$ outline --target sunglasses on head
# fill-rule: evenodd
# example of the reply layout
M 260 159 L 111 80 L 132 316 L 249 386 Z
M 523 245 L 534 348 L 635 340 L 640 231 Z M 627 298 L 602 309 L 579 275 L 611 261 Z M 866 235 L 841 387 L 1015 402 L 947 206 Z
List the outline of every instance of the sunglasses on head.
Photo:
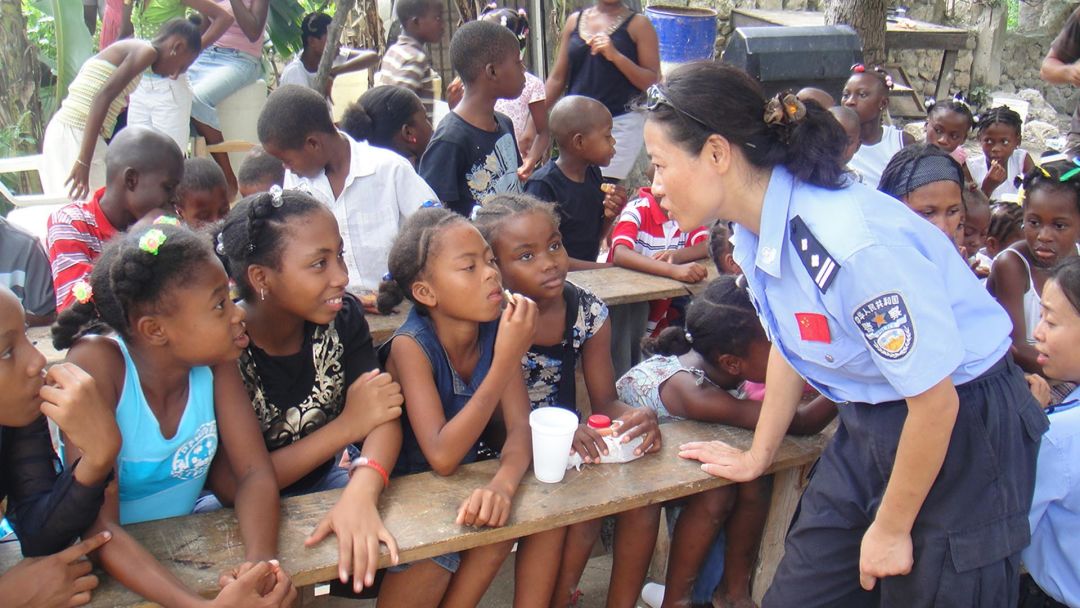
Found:
M 666 93 L 660 84 L 653 84 L 646 90 L 646 100 L 642 108 L 648 111 L 653 111 L 662 106 L 666 106 L 698 123 L 709 131 L 713 131 L 707 122 L 681 108 L 674 103 Z

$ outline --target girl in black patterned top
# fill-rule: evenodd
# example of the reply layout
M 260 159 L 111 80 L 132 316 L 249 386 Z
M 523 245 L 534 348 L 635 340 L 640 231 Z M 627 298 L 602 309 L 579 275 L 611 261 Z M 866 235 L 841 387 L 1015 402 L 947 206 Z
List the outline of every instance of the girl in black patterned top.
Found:
M 344 487 L 345 492 L 305 543 L 312 546 L 333 531 L 337 535 L 340 549 L 339 578 L 345 583 L 351 573 L 355 592 L 373 584 L 379 543 L 386 543 L 396 564 L 396 542 L 382 524 L 376 508 L 378 496 L 388 482 L 387 472 L 393 468 L 401 443 L 400 416 L 402 399 L 399 385 L 378 369 L 370 333 L 359 301 L 345 291 L 348 280 L 339 228 L 330 210 L 305 194 L 277 189 L 245 199 L 229 212 L 218 238 L 218 253 L 227 257 L 230 274 L 237 283 L 247 316 L 247 330 L 252 341 L 239 360 L 242 375 L 250 396 L 283 494 L 298 494 Z M 345 449 L 350 451 L 351 465 L 346 469 L 336 463 Z

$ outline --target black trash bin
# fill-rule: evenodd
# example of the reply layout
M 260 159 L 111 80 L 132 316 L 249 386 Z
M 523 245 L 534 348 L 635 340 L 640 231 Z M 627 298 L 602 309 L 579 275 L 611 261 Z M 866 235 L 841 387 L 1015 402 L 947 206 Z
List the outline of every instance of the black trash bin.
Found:
M 725 63 L 742 69 L 760 82 L 768 96 L 786 90 L 796 91 L 808 85 L 826 90 L 839 101 L 843 86 L 850 75 L 851 66 L 862 61 L 861 43 L 855 31 L 847 25 L 790 27 L 776 26 L 736 28 L 728 42 L 721 60 Z

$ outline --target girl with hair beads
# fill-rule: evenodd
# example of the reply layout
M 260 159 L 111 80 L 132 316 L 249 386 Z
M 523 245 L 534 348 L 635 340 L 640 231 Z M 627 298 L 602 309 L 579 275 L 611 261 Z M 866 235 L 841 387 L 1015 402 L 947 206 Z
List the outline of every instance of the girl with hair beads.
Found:
M 901 129 L 882 122 L 889 103 L 889 92 L 893 86 L 892 77 L 880 66 L 868 67 L 857 63 L 852 69 L 852 73 L 842 91 L 841 104 L 855 110 L 859 117 L 860 123 L 861 145 L 847 165 L 862 177 L 862 183 L 873 188 L 877 187 L 883 170 L 893 156 L 904 147 L 913 143 L 913 138 Z
M 667 327 L 656 339 L 646 339 L 645 348 L 655 354 L 633 368 L 615 383 L 621 400 L 634 407 L 654 411 L 662 423 L 687 419 L 724 424 L 754 430 L 761 410 L 761 401 L 748 399 L 741 387 L 747 382 L 764 383 L 770 346 L 741 278 L 723 276 L 711 282 L 702 294 L 694 298 L 686 312 L 686 327 Z M 662 608 L 690 605 L 695 580 L 720 528 L 727 530 L 723 576 L 712 603 L 718 607 L 751 607 L 749 583 L 768 509 L 771 480 L 761 478 L 744 483 L 711 490 L 689 497 L 673 530 Z M 797 409 L 788 432 L 799 434 L 816 434 L 836 416 L 836 406 L 822 396 Z
M 401 430 L 395 419 L 400 416 L 402 399 L 399 385 L 379 369 L 360 301 L 344 290 L 348 282 L 341 236 L 331 210 L 303 192 L 275 190 L 248 198 L 233 208 L 223 223 L 217 242 L 240 292 L 250 342 L 240 355 L 240 370 L 274 466 L 279 489 L 287 496 L 345 487 L 345 491 L 304 544 L 312 546 L 332 532 L 339 538 L 339 578 L 344 584 L 352 574 L 354 591 L 373 585 L 380 541 L 386 544 L 395 563 L 398 551 L 393 536 L 383 527 L 376 503 L 400 450 Z M 348 450 L 351 463 L 347 470 L 336 465 L 343 450 Z M 227 474 L 217 488 L 230 486 Z M 231 498 L 228 488 L 218 495 Z
M 421 100 L 414 92 L 404 87 L 393 85 L 383 85 L 369 89 L 362 94 L 358 100 L 347 108 L 342 119 L 340 128 L 356 141 L 366 141 L 373 146 L 394 151 L 408 160 L 415 169 L 432 136 L 433 129 Z
M 94 379 L 79 367 L 69 363 L 56 364 L 45 371 L 46 360 L 25 333 L 25 315 L 18 297 L 5 286 L 0 286 L 0 400 L 0 502 L 7 501 L 3 512 L 18 537 L 22 554 L 27 557 L 0 574 L 0 605 L 33 608 L 51 608 L 86 605 L 98 583 L 89 560 L 81 559 L 112 538 L 108 531 L 100 532 L 71 547 L 67 546 L 88 528 L 97 516 L 120 446 L 120 437 L 111 408 L 98 397 Z M 68 437 L 76 437 L 88 447 L 82 458 L 59 473 L 48 426 L 51 419 Z
M 41 171 L 41 181 L 46 194 L 58 196 L 67 194 L 72 200 L 80 200 L 105 186 L 105 138 L 111 137 L 118 115 L 127 104 L 129 96 L 139 84 L 144 71 L 148 70 L 156 75 L 175 79 L 185 72 L 198 56 L 201 49 L 200 26 L 193 21 L 177 18 L 166 22 L 151 41 L 132 39 L 120 40 L 105 48 L 84 63 L 69 86 L 67 95 L 46 128 L 43 138 L 43 157 L 45 161 Z
M 652 188 L 681 227 L 693 227 L 723 216 L 733 223 L 733 259 L 743 271 L 758 317 L 772 341 L 765 394 L 750 450 L 743 450 L 718 442 L 692 442 L 680 447 L 680 457 L 702 461 L 704 471 L 739 482 L 759 478 L 774 460 L 809 381 L 824 396 L 838 403 L 839 428 L 818 462 L 787 536 L 784 555 L 763 601 L 763 607 L 1015 605 L 1018 587 L 1018 554 L 1028 541 L 1026 514 L 1034 482 L 1035 457 L 1047 419 L 1009 356 L 1009 317 L 982 288 L 952 243 L 936 228 L 887 195 L 848 182 L 835 160 L 847 141 L 838 123 L 814 104 L 803 105 L 789 94 L 766 99 L 757 83 L 736 69 L 707 61 L 677 67 L 645 99 L 647 147 L 656 170 Z
M 967 159 L 967 167 L 975 183 L 990 199 L 999 199 L 1004 195 L 1017 193 L 1018 187 L 1016 180 L 1030 173 L 1035 164 L 1028 152 L 1021 148 L 1022 120 L 1019 114 L 1007 106 L 999 106 L 990 109 L 978 119 L 977 134 L 984 155 Z
M 576 412 L 575 371 L 580 360 L 593 412 L 622 422 L 618 432 L 624 443 L 644 435 L 638 454 L 659 450 L 660 436 L 654 412 L 634 409 L 618 401 L 610 352 L 611 330 L 606 305 L 590 292 L 566 281 L 570 258 L 563 246 L 555 207 L 527 195 L 502 194 L 488 197 L 476 213 L 475 224 L 490 244 L 506 287 L 538 303 L 537 332 L 521 363 L 532 407 L 563 407 Z M 543 605 L 565 606 L 574 593 L 600 530 L 600 519 L 538 534 L 522 540 L 516 562 L 516 594 L 541 600 Z M 617 515 L 614 561 L 608 595 L 608 605 L 630 605 L 636 599 L 647 571 L 655 536 L 659 513 L 657 507 L 645 507 Z M 572 448 L 587 462 L 597 462 L 606 448 L 602 437 L 583 423 L 577 433 Z M 546 567 L 553 563 L 562 564 L 559 569 Z
M 925 143 L 936 146 L 948 153 L 959 163 L 963 166 L 967 159 L 966 153 L 962 147 L 975 123 L 974 117 L 968 103 L 958 95 L 954 98 L 937 101 L 931 104 L 927 111 Z
M 537 315 L 536 303 L 517 293 L 504 300 L 504 293 L 491 250 L 477 229 L 462 216 L 445 208 L 423 208 L 407 219 L 388 256 L 391 278 L 380 287 L 380 306 L 394 306 L 406 297 L 414 304 L 405 322 L 381 349 L 388 370 L 401 384 L 405 402 L 404 440 L 395 475 L 432 471 L 444 476 L 481 457 L 481 441 L 500 452 L 500 465 L 489 483 L 472 491 L 461 504 L 456 520 L 457 525 L 501 527 L 507 522 L 513 497 L 531 461 L 531 437 L 528 425 L 529 400 L 521 374 L 521 360 L 533 339 Z M 383 578 L 379 600 L 393 606 L 473 607 L 478 603 L 513 545 L 511 540 L 394 568 Z
M 931 144 L 916 144 L 903 149 L 892 158 L 883 171 L 878 189 L 902 202 L 917 214 L 938 228 L 958 247 L 962 238 L 961 225 L 964 214 L 962 191 L 964 180 L 960 165 L 945 151 Z
M 210 606 L 289 606 L 297 593 L 276 560 L 279 510 L 273 467 L 259 437 L 258 428 L 235 363 L 248 341 L 243 324 L 244 313 L 229 299 L 227 274 L 206 239 L 182 227 L 160 223 L 124 234 L 111 242 L 95 266 L 89 282 L 77 285 L 78 303 L 62 313 L 53 328 L 54 347 L 68 350 L 67 359 L 95 378 L 100 399 L 114 407 L 123 443 L 117 460 L 116 481 L 118 492 L 109 492 L 91 532 L 109 531 L 113 538 L 97 552 L 103 569 L 135 593 L 164 606 L 198 606 L 208 603 L 169 572 L 126 532 L 123 525 L 190 514 L 219 445 L 236 480 L 236 508 L 247 561 L 221 577 L 223 588 Z M 75 437 L 65 437 L 65 456 L 70 465 L 89 447 L 76 444 Z M 259 589 L 271 587 L 272 591 L 260 596 Z
M 1043 373 L 1034 346 L 1034 330 L 1039 321 L 1040 297 L 1050 269 L 1059 261 L 1078 254 L 1077 241 L 1080 237 L 1080 167 L 1062 157 L 1047 158 L 1026 175 L 1024 182 L 1022 240 L 1005 249 L 993 259 L 987 288 L 1008 313 L 1012 324 L 1012 352 L 1018 363 L 1029 373 Z

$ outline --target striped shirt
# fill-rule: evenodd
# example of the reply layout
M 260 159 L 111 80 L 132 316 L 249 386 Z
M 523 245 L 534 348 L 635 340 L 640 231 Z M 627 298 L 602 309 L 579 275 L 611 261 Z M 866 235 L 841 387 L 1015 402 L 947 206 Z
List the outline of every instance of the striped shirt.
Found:
M 380 69 L 379 84 L 402 86 L 415 92 L 422 102 L 427 113 L 429 120 L 433 120 L 434 94 L 434 82 L 435 74 L 429 57 L 422 43 L 412 37 L 402 34 L 398 38 L 395 44 L 389 47 L 384 55 Z
M 630 202 L 618 218 L 612 233 L 610 261 L 617 246 L 628 246 L 636 252 L 650 257 L 655 253 L 689 247 L 704 241 L 708 237 L 704 227 L 699 227 L 688 233 L 681 232 L 676 222 L 669 218 L 652 195 L 650 188 L 640 188 L 641 198 Z
M 71 288 L 81 279 L 88 278 L 92 270 L 93 262 L 101 253 L 105 243 L 119 231 L 109 222 L 100 206 L 100 200 L 105 192 L 105 188 L 100 188 L 89 201 L 82 201 L 69 204 L 54 212 L 48 220 L 47 247 L 55 289 L 58 313 L 75 303 Z

